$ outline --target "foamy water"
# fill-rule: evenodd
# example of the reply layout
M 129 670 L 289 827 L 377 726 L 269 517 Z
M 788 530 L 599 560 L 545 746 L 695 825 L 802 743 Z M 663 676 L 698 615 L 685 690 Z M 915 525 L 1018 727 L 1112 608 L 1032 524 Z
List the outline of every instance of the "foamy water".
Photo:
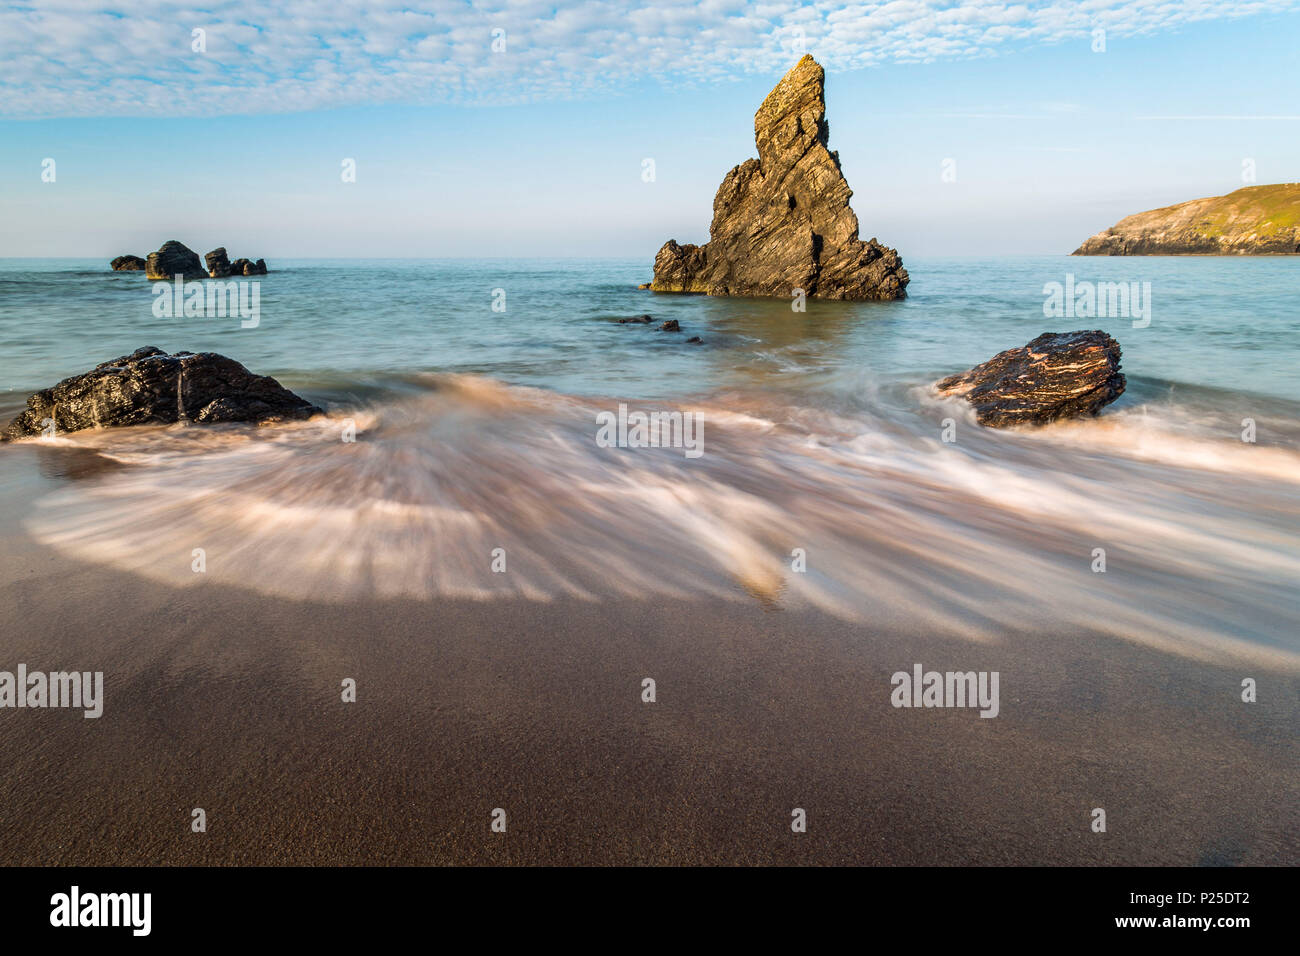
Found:
M 1300 560 L 1300 322 L 1294 308 L 1296 259 L 1080 259 L 907 260 L 913 280 L 904 303 L 809 303 L 805 314 L 782 302 L 638 293 L 650 262 L 271 262 L 259 325 L 155 318 L 148 281 L 95 262 L 0 260 L 0 406 L 12 415 L 28 392 L 142 346 L 224 352 L 329 409 L 327 418 L 267 429 L 182 426 L 87 432 L 0 448 L 0 455 L 31 454 L 62 481 L 35 502 L 6 495 L 9 513 L 24 512 L 26 533 L 70 556 L 185 587 L 213 581 L 292 599 L 344 602 L 363 597 L 692 600 L 705 597 L 785 609 L 814 607 L 872 627 L 913 627 L 985 642 L 1027 629 L 1050 641 L 1071 629 L 1097 630 L 1180 655 L 1298 668 Z M 1048 330 L 1101 327 L 1120 339 L 1130 388 L 1101 418 L 1018 433 L 980 429 L 962 401 L 935 397 L 930 383 Z M 1069 328 L 1042 316 L 1042 287 L 1069 272 L 1084 280 L 1151 282 L 1151 323 L 1077 319 Z M 596 416 L 624 404 L 643 412 L 678 409 L 703 416 L 703 455 L 688 459 L 679 448 L 600 448 Z M 493 288 L 507 290 L 507 312 L 492 312 Z M 620 324 L 616 319 L 649 312 L 654 325 Z M 680 336 L 656 330 L 666 318 L 681 322 Z M 191 571 L 194 549 L 204 550 L 207 571 Z M 1093 572 L 1096 548 L 1106 550 L 1106 573 Z M 1241 441 L 1247 419 L 1257 427 L 1257 442 Z M 956 441 L 942 441 L 944 420 L 953 419 Z M 504 550 L 506 572 L 492 571 L 496 549 Z M 350 418 L 358 440 L 341 440 Z
M 180 587 L 213 581 L 294 599 L 555 597 L 752 600 L 774 609 L 812 606 L 871 627 L 907 625 L 989 642 L 1008 631 L 1041 628 L 1045 640 L 1072 628 L 1100 631 L 1167 651 L 1208 660 L 1255 660 L 1298 671 L 1296 582 L 1300 579 L 1300 458 L 1294 450 L 1189 432 L 1187 421 L 1163 421 L 1144 405 L 1093 421 L 1022 432 L 995 432 L 976 426 L 965 406 L 916 387 L 886 391 L 852 409 L 789 404 L 786 396 L 731 390 L 679 404 L 573 397 L 473 376 L 427 376 L 420 389 L 308 422 L 263 429 L 180 426 L 78 433 L 46 443 L 50 454 L 90 449 L 116 465 L 41 499 L 26 524 L 32 536 L 73 557 L 127 569 Z M 692 460 L 676 448 L 603 448 L 596 443 L 596 416 L 622 401 L 648 411 L 673 408 L 701 415 L 705 454 Z M 942 442 L 938 422 L 954 418 L 957 441 Z M 1092 571 L 1095 547 L 1106 549 L 1106 573 Z M 196 547 L 205 551 L 206 573 L 190 568 Z M 495 549 L 504 549 L 505 573 L 492 571 Z M 806 573 L 794 571 L 796 548 L 806 556 Z M 356 442 L 341 439 L 349 420 L 356 426 Z

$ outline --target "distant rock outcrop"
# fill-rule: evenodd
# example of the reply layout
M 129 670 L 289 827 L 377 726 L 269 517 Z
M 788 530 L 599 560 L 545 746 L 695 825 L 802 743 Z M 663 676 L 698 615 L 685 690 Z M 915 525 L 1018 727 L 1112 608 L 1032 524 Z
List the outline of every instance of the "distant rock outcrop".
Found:
M 42 434 L 47 420 L 52 421 L 56 433 L 99 427 L 174 423 L 181 420 L 204 424 L 233 422 L 258 423 L 307 418 L 323 411 L 288 390 L 271 377 L 251 374 L 242 364 L 216 353 L 178 352 L 170 355 L 155 347 L 147 347 L 97 366 L 89 372 L 66 379 L 27 398 L 27 408 L 0 433 L 0 440 L 10 440 Z
M 1120 370 L 1120 343 L 1104 332 L 1095 330 L 1042 334 L 1024 346 L 1004 351 L 970 370 L 941 380 L 935 388 L 963 397 L 974 406 L 979 424 L 995 427 L 1044 423 L 1066 418 L 1093 415 L 1124 392 L 1127 380 Z
M 1300 253 L 1300 184 L 1290 183 L 1246 187 L 1223 196 L 1195 200 L 1126 217 L 1112 227 L 1086 240 L 1073 255 L 1264 255 Z
M 705 294 L 792 297 L 800 290 L 808 297 L 861 300 L 903 298 L 909 278 L 895 250 L 858 238 L 860 224 L 848 203 L 852 193 L 840 169 L 838 154 L 827 149 L 829 129 L 825 116 L 824 70 L 806 54 L 773 89 L 755 114 L 755 136 L 759 159 L 750 159 L 728 172 L 715 197 L 709 243 L 699 246 L 668 241 L 656 255 L 651 289 L 656 292 L 696 292 Z
M 265 275 L 268 271 L 264 258 L 253 261 L 241 258 L 231 262 L 224 247 L 219 247 L 206 254 L 202 263 L 197 253 L 175 240 L 169 240 L 155 252 L 150 253 L 147 260 L 132 256 L 121 256 L 111 262 L 112 268 L 116 271 L 145 269 L 147 278 L 154 280 L 169 280 L 180 274 L 184 279 L 221 278 L 232 276 Z
M 229 264 L 229 275 L 242 276 L 265 275 L 267 271 L 265 260 L 261 259 L 254 262 L 244 258 L 240 258 Z
M 224 247 L 220 247 L 205 254 L 204 260 L 209 276 L 213 278 L 223 278 L 231 275 L 231 263 Z
M 169 280 L 179 275 L 186 279 L 199 279 L 209 276 L 195 252 L 176 240 L 171 240 L 166 242 L 156 251 L 149 254 L 146 265 L 146 277 L 151 280 Z

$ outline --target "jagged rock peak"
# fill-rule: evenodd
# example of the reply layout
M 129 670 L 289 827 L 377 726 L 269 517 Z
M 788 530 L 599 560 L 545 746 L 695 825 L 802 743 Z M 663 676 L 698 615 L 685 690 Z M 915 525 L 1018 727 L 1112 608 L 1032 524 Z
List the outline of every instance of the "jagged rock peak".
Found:
M 828 149 L 829 134 L 824 95 L 824 70 L 810 55 L 800 59 L 766 97 L 754 116 L 755 140 L 759 155 L 731 169 L 715 195 L 709 243 L 699 246 L 668 241 L 656 255 L 653 292 L 701 292 L 706 294 L 792 297 L 800 291 L 808 297 L 843 299 L 898 299 L 904 297 L 908 276 L 895 250 L 859 238 L 859 223 L 848 202 L 853 194 L 841 171 L 838 155 Z

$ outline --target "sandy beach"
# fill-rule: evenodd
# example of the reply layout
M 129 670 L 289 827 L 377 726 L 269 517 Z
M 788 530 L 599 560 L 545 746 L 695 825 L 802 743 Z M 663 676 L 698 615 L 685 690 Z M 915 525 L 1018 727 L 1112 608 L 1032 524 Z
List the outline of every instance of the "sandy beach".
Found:
M 10 864 L 1284 864 L 1297 858 L 1294 728 L 1300 715 L 1295 676 L 1259 668 L 1207 665 L 1093 634 L 1054 628 L 1050 608 L 1026 609 L 1026 628 L 995 642 L 976 643 L 856 625 L 821 614 L 718 601 L 359 601 L 341 605 L 288 601 L 213 582 L 181 589 L 65 558 L 27 538 L 18 507 L 6 510 L 0 559 L 0 658 L 5 665 L 104 671 L 104 715 L 90 721 L 74 710 L 0 712 L 0 843 Z M 1001 672 L 1001 713 L 989 721 L 970 710 L 891 708 L 890 674 L 914 664 Z M 48 491 L 28 445 L 0 461 L 16 502 Z M 1259 682 L 1258 704 L 1239 700 L 1244 675 Z M 1090 832 L 1090 811 L 1106 808 L 1107 833 Z M 357 703 L 341 702 L 341 680 L 357 680 Z M 807 810 L 807 833 L 791 832 L 791 810 Z M 207 833 L 191 833 L 191 810 L 206 810 Z M 656 680 L 657 702 L 640 701 L 644 677 Z M 490 814 L 506 809 L 507 832 L 492 833 Z

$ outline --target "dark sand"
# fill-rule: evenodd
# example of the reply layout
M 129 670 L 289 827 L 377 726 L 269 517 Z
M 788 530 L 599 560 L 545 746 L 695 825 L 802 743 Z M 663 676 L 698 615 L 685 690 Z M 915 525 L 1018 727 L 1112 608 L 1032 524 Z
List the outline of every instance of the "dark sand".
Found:
M 1026 630 L 991 646 L 856 626 L 816 613 L 765 609 L 756 603 L 402 602 L 339 605 L 292 603 L 209 581 L 181 590 L 60 557 L 22 534 L 23 502 L 42 491 L 27 462 L 8 459 L 0 563 L 0 668 L 103 670 L 106 688 L 104 717 L 87 721 L 79 711 L 0 710 L 0 861 L 9 864 L 1289 864 L 1300 859 L 1297 736 L 1300 680 L 1258 668 L 1220 668 L 1084 633 L 1057 633 L 1048 607 L 1026 610 Z M 890 706 L 890 674 L 918 662 L 937 670 L 999 670 L 1002 715 L 989 721 L 972 710 L 896 710 Z M 1259 703 L 1239 701 L 1243 676 L 1259 680 Z M 1108 833 L 1090 832 L 1091 808 L 1107 809 Z M 341 703 L 340 681 L 357 679 L 359 702 Z M 808 833 L 790 832 L 793 807 L 807 809 Z M 189 831 L 193 807 L 207 810 L 208 833 Z M 509 813 L 506 834 L 488 828 L 495 806 Z M 641 703 L 640 681 L 657 680 L 658 702 Z

